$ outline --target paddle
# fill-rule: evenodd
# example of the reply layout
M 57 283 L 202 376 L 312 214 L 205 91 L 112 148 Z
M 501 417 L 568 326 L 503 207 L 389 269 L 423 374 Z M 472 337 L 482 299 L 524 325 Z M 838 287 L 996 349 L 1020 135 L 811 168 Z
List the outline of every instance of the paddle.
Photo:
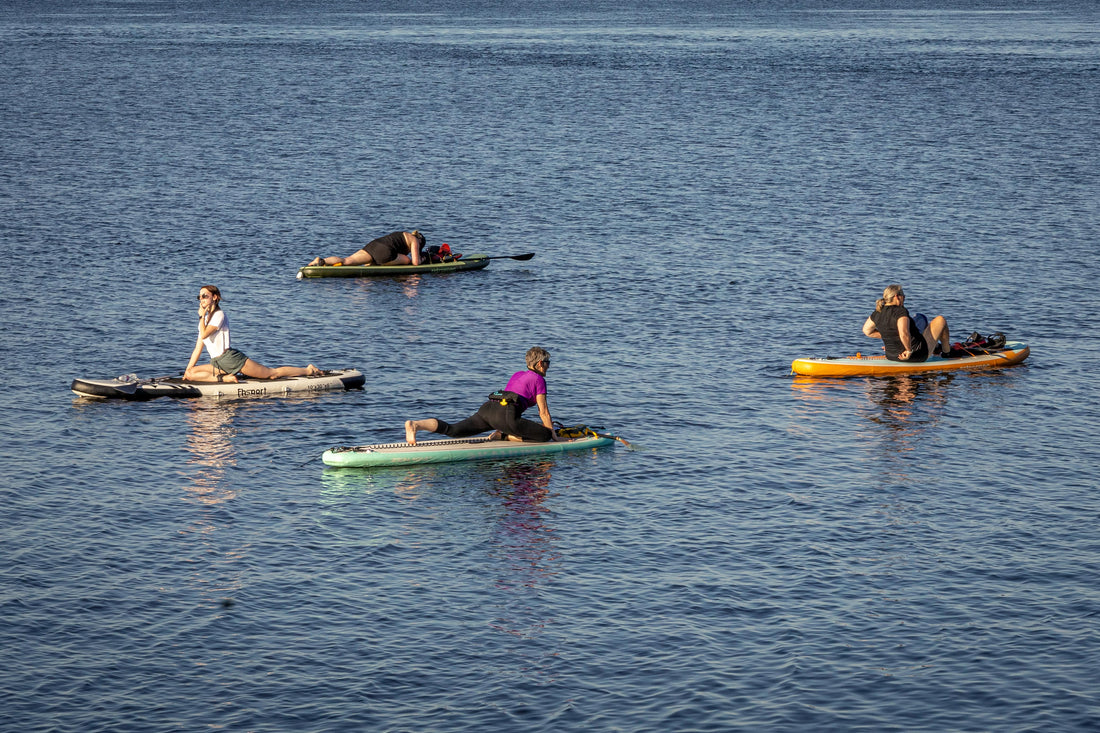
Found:
M 532 259 L 535 255 L 535 253 L 526 253 L 521 255 L 509 256 L 491 256 L 484 258 L 489 260 L 498 259 L 510 259 L 522 261 L 526 261 Z

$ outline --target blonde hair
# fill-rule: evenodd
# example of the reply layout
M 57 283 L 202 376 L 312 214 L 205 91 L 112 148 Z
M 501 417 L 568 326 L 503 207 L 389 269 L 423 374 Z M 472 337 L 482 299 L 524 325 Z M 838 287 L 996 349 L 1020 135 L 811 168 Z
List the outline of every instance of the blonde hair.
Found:
M 550 353 L 543 348 L 535 346 L 529 349 L 526 353 L 526 364 L 529 369 L 533 369 L 535 365 L 541 362 L 550 360 Z
M 884 289 L 883 293 L 883 297 L 876 301 L 876 312 L 881 311 L 888 301 L 899 295 L 904 295 L 902 286 L 895 284 L 891 284 Z

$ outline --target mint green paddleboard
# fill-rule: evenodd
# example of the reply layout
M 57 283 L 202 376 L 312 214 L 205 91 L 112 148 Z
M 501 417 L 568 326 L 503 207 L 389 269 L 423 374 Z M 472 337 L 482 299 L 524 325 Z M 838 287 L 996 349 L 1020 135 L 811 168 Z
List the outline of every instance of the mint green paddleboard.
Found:
M 343 265 L 326 265 L 306 266 L 299 269 L 297 279 L 309 278 L 358 277 L 374 277 L 399 276 L 426 273 L 436 274 L 476 270 L 487 267 L 491 261 L 488 256 L 480 254 L 465 255 L 460 259 L 455 261 L 416 265 L 373 265 L 365 266 Z
M 414 446 L 403 443 L 378 444 L 354 447 L 335 447 L 324 452 L 321 459 L 326 465 L 338 467 L 358 467 L 399 466 L 416 464 L 454 462 L 481 459 L 496 459 L 522 456 L 543 455 L 597 448 L 612 445 L 617 439 L 610 436 L 587 436 L 571 440 L 544 442 L 520 442 L 500 440 L 492 440 L 488 437 L 420 441 Z

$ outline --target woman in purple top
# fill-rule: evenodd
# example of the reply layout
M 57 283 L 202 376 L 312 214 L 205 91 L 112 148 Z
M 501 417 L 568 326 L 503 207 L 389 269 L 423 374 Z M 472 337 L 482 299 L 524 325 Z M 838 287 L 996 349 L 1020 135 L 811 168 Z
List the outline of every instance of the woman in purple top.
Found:
M 548 406 L 545 375 L 550 363 L 550 354 L 542 347 L 533 347 L 526 352 L 527 370 L 514 373 L 504 389 L 491 395 L 475 414 L 453 425 L 435 418 L 405 421 L 406 443 L 416 446 L 416 433 L 421 430 L 443 434 L 453 438 L 465 437 L 492 430 L 496 431 L 494 437 L 516 441 L 549 442 L 557 439 Z M 537 405 L 542 425 L 520 417 L 531 405 Z

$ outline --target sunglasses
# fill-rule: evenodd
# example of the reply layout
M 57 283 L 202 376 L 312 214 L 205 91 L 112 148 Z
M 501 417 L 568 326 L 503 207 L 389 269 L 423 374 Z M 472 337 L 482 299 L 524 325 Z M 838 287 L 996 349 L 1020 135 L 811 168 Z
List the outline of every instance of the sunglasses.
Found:
M 200 301 L 212 299 L 213 296 L 209 294 L 202 294 L 196 297 Z

